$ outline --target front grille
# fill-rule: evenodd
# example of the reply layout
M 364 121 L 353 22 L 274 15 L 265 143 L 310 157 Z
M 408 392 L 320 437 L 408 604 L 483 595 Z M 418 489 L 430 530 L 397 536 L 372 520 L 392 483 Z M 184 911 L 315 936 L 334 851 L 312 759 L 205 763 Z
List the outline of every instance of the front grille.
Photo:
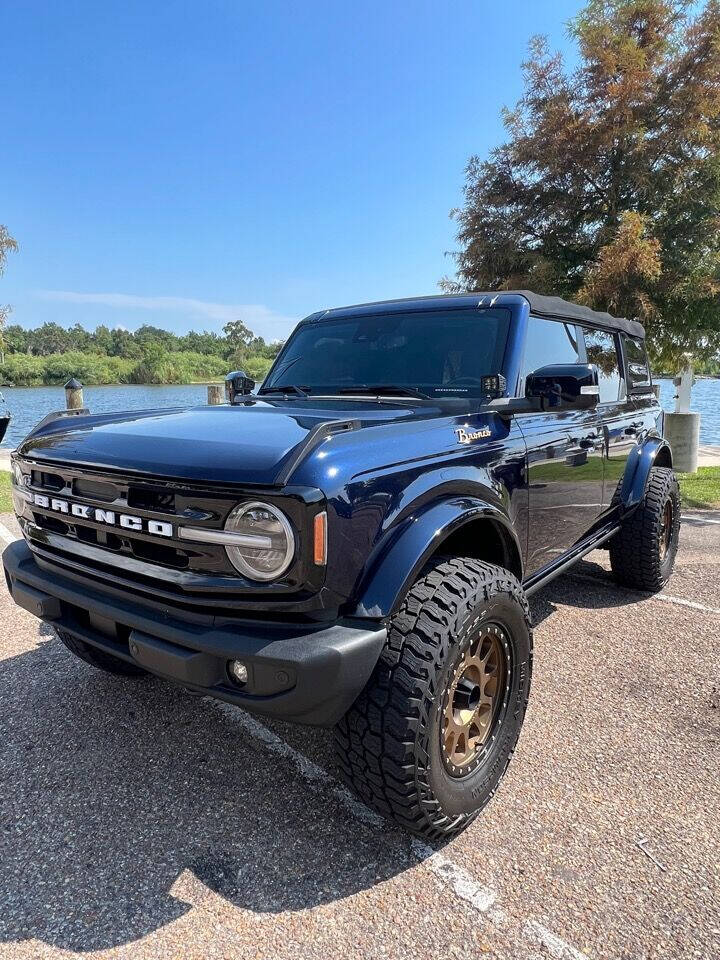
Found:
M 131 555 L 137 559 L 176 569 L 187 569 L 190 565 L 191 557 L 195 556 L 194 550 L 181 549 L 161 543 L 130 536 L 123 537 L 110 530 L 104 530 L 78 523 L 67 523 L 54 516 L 34 510 L 33 519 L 36 526 L 42 530 L 49 531 L 71 539 L 76 539 L 82 543 L 100 547 L 119 555 Z
M 307 504 L 299 494 L 281 496 L 281 501 L 263 491 L 262 498 L 277 502 L 288 515 L 295 528 L 298 556 L 281 581 L 259 584 L 243 579 L 231 564 L 222 545 L 179 540 L 176 529 L 182 525 L 222 529 L 229 512 L 244 498 L 258 499 L 258 491 L 187 484 L 177 481 L 149 480 L 104 470 L 16 460 L 23 473 L 24 485 L 32 499 L 20 521 L 29 544 L 41 561 L 86 577 L 91 582 L 117 586 L 120 590 L 202 614 L 209 605 L 216 614 L 243 609 L 281 610 L 285 605 L 312 609 L 325 573 L 304 560 L 303 535 L 310 522 Z M 143 529 L 130 529 L 119 526 L 122 517 L 134 519 Z M 108 511 L 114 516 L 112 523 L 95 520 L 98 513 L 107 518 Z M 155 534 L 158 525 L 171 532 L 169 536 Z M 48 504 L 37 502 L 38 493 Z
M 28 491 L 45 495 L 49 500 L 48 508 L 33 502 L 30 507 L 35 532 L 54 534 L 66 539 L 65 549 L 76 559 L 83 557 L 82 544 L 113 553 L 115 565 L 131 558 L 157 567 L 156 576 L 162 576 L 162 567 L 171 570 L 192 570 L 198 573 L 234 575 L 234 570 L 221 546 L 210 544 L 196 544 L 176 539 L 176 529 L 180 518 L 189 523 L 204 522 L 220 528 L 237 499 L 232 494 L 215 496 L 191 489 L 168 489 L 166 484 L 152 484 L 120 476 L 86 475 L 71 467 L 55 469 L 32 468 L 29 472 Z M 86 517 L 69 515 L 52 508 L 57 502 L 111 512 L 116 518 L 129 515 L 142 521 L 160 521 L 171 525 L 173 536 L 167 539 L 142 530 L 125 529 Z

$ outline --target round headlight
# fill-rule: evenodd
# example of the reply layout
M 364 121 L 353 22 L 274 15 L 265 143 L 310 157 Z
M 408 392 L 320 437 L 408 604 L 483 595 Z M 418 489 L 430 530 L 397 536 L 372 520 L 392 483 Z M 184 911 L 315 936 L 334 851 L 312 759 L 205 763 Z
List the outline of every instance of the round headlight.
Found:
M 239 536 L 237 545 L 226 545 L 225 549 L 232 564 L 240 573 L 252 580 L 266 581 L 276 579 L 286 571 L 293 559 L 295 544 L 293 532 L 289 522 L 283 513 L 274 507 L 261 502 L 248 502 L 235 507 L 226 521 L 225 530 Z
M 22 473 L 16 461 L 11 461 L 11 470 L 12 480 L 17 486 L 21 486 L 23 481 L 22 477 Z

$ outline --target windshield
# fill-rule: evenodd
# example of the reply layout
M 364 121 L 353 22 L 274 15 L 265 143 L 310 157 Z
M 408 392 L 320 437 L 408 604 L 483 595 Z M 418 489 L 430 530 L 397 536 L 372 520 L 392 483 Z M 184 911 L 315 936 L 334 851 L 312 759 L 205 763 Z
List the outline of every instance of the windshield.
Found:
M 408 393 L 416 391 L 430 397 L 483 397 L 481 377 L 501 372 L 510 319 L 510 310 L 497 308 L 370 316 L 312 322 L 300 327 L 289 341 L 262 387 L 261 393 L 290 388 L 323 395 L 343 394 L 372 387 L 383 393 L 382 387 L 406 388 Z

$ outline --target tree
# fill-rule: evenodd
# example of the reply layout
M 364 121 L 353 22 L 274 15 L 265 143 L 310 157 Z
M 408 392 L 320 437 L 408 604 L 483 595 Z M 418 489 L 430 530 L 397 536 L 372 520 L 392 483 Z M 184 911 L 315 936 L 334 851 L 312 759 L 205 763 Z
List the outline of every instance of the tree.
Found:
M 68 336 L 68 349 L 81 352 L 85 352 L 89 349 L 91 342 L 91 335 L 79 323 L 75 323 L 67 332 Z
M 112 348 L 112 332 L 106 325 L 100 324 L 95 329 L 91 337 L 92 351 L 104 355 L 108 355 Z
M 111 344 L 109 352 L 112 356 L 122 357 L 128 359 L 134 359 L 138 358 L 142 355 L 142 351 L 139 345 L 135 340 L 134 336 L 130 331 L 120 328 L 116 328 L 111 331 Z
M 70 338 L 68 332 L 56 323 L 52 322 L 44 324 L 39 328 L 33 332 L 33 349 L 35 354 L 42 356 L 47 356 L 67 351 L 70 347 Z
M 18 247 L 17 241 L 11 236 L 6 226 L 0 224 L 0 276 L 4 275 L 7 255 L 8 253 L 17 251 Z
M 0 363 L 4 363 L 5 359 L 6 341 L 5 339 L 7 319 L 12 311 L 12 307 L 8 304 L 4 305 L 0 305 Z
M 190 351 L 208 355 L 221 356 L 225 349 L 226 345 L 221 337 L 217 333 L 206 331 L 201 332 L 191 331 L 179 339 L 179 348 L 184 351 Z
M 467 167 L 463 208 L 452 213 L 458 221 L 457 281 L 443 280 L 446 290 L 524 288 L 571 297 L 621 315 L 638 317 L 646 324 L 651 352 L 659 366 L 679 366 L 686 351 L 702 362 L 720 350 L 720 0 L 709 0 L 702 9 L 684 0 L 591 0 L 569 26 L 580 50 L 579 67 L 569 74 L 560 55 L 550 53 L 545 39 L 533 38 L 525 71 L 525 93 L 515 109 L 503 112 L 508 139 L 485 160 L 472 156 Z
M 258 340 L 240 319 L 229 321 L 223 328 L 223 332 L 227 340 L 228 346 L 228 358 L 233 360 L 236 365 L 240 365 L 247 360 L 251 352 L 251 345 Z
M 143 325 L 136 330 L 134 336 L 135 342 L 141 347 L 143 351 L 150 345 L 160 345 L 166 350 L 176 350 L 178 339 L 175 335 L 170 332 L 151 325 Z
M 24 353 L 31 354 L 32 352 L 30 341 L 31 337 L 31 332 L 24 329 L 19 324 L 13 324 L 5 328 L 4 335 L 5 345 L 7 350 L 11 353 Z
M 10 234 L 6 227 L 0 224 L 0 277 L 4 274 L 6 259 L 8 253 L 17 251 L 18 247 L 16 240 Z M 0 305 L 0 362 L 4 363 L 5 345 L 5 341 L 4 336 L 7 319 L 12 310 L 11 305 Z

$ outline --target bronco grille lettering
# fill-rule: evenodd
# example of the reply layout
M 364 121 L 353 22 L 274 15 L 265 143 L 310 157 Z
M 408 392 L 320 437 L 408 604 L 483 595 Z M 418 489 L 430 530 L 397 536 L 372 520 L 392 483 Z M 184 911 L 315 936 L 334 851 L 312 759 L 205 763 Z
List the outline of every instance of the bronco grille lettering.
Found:
M 36 506 L 81 518 L 112 526 L 119 526 L 124 529 L 165 537 L 173 537 L 173 526 L 169 522 L 147 519 L 133 515 L 116 513 L 116 511 L 92 507 L 57 498 L 50 498 L 42 494 L 32 494 L 32 501 Z

